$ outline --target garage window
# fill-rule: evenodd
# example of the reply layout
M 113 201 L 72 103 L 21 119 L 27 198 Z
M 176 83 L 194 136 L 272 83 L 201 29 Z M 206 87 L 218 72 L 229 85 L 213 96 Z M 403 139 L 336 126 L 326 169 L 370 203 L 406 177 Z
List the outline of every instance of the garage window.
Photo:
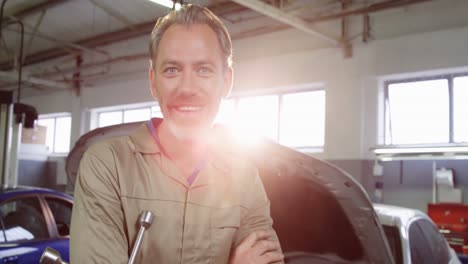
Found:
M 46 126 L 46 144 L 49 152 L 54 153 L 68 153 L 70 149 L 71 125 L 71 117 L 69 113 L 62 113 L 58 114 L 43 115 L 39 116 L 37 123 L 41 126 Z
M 432 78 L 395 81 L 387 82 L 385 88 L 385 145 L 414 145 L 460 143 L 468 142 L 468 125 L 465 121 L 468 115 L 468 107 L 465 102 L 468 100 L 468 76 L 458 76 L 448 75 L 446 76 L 437 76 Z
M 453 102 L 454 136 L 454 142 L 468 142 L 468 122 L 466 121 L 468 118 L 468 76 L 463 76 L 454 78 L 453 85 Z
M 104 127 L 118 124 L 144 121 L 148 120 L 153 117 L 163 117 L 159 106 L 154 106 L 154 103 L 153 106 L 137 107 L 129 105 L 123 106 L 117 106 L 112 108 L 112 110 L 96 110 L 97 118 L 97 127 Z
M 239 133 L 250 136 L 254 135 L 267 137 L 284 145 L 306 151 L 319 151 L 323 148 L 324 142 L 325 120 L 325 90 L 311 90 L 288 93 L 282 93 L 242 97 L 235 97 L 222 102 L 220 112 L 217 118 L 218 122 L 226 124 L 231 127 Z

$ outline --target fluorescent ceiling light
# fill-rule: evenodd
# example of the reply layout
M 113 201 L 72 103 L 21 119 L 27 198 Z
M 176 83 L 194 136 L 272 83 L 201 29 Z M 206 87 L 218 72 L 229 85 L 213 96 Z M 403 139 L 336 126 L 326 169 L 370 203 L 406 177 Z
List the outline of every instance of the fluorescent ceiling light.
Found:
M 382 148 L 374 149 L 374 153 L 377 154 L 393 154 L 424 153 L 448 153 L 446 152 L 453 153 L 468 152 L 468 147 L 464 146 L 465 147 L 460 147 L 454 146 L 452 147 L 424 147 L 402 148 Z
M 425 156 L 427 155 L 421 156 L 406 156 L 402 155 L 398 156 L 399 155 L 395 156 L 385 156 L 377 157 L 377 160 L 384 162 L 389 161 L 413 160 L 468 160 L 468 155 L 464 155 L 442 156 Z
M 170 0 L 148 0 L 150 1 L 160 5 L 164 6 L 168 8 L 173 8 L 174 4 L 174 2 Z M 175 5 L 175 9 L 178 10 L 181 8 L 181 4 L 180 3 L 176 3 Z

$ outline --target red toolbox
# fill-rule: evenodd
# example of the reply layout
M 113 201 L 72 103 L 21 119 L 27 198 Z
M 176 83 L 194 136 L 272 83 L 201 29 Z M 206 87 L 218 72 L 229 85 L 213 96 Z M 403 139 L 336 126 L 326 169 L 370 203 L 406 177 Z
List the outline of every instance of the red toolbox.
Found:
M 468 205 L 461 204 L 457 203 L 439 203 L 437 204 L 428 204 L 428 214 L 431 219 L 435 222 L 438 227 L 440 231 L 445 237 L 450 245 L 457 253 L 462 254 L 468 254 Z

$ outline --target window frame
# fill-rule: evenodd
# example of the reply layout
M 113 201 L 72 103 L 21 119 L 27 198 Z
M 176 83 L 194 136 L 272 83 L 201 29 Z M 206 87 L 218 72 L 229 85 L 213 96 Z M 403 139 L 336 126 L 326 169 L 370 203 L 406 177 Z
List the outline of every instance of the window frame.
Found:
M 42 194 L 44 195 L 39 195 L 41 198 L 41 202 L 43 205 L 43 210 L 45 215 L 47 215 L 46 218 L 48 227 L 50 231 L 51 238 L 67 238 L 71 235 L 64 236 L 60 235 L 59 230 L 58 232 L 57 224 L 55 220 L 55 217 L 47 201 L 48 198 L 62 201 L 71 205 L 72 210 L 74 205 L 74 201 L 67 198 L 55 195 L 47 194 Z M 71 228 L 71 224 L 70 222 L 70 226 Z M 71 217 L 70 220 L 71 222 Z
M 324 85 L 318 84 L 320 85 L 308 85 L 295 88 L 274 89 L 263 91 L 250 91 L 242 93 L 235 94 L 225 99 L 228 100 L 234 100 L 234 107 L 235 111 L 237 111 L 240 99 L 247 98 L 276 95 L 278 102 L 278 107 L 277 116 L 278 124 L 276 134 L 276 142 L 280 143 L 281 133 L 281 112 L 284 106 L 283 97 L 284 95 L 302 93 L 324 91 L 325 100 L 324 105 L 325 103 L 324 115 L 326 115 L 326 94 L 326 90 Z M 323 140 L 323 145 L 319 146 L 297 146 L 293 148 L 299 151 L 309 153 L 319 153 L 323 152 L 325 145 L 325 137 Z M 324 134 L 325 136 L 326 124 L 326 116 L 324 118 Z
M 270 96 L 272 95 L 277 96 L 278 104 L 278 110 L 277 115 L 278 125 L 276 133 L 277 137 L 276 139 L 278 143 L 279 141 L 281 133 L 281 110 L 283 107 L 283 96 L 288 94 L 303 93 L 308 92 L 323 91 L 325 96 L 325 103 L 324 116 L 326 113 L 326 93 L 325 84 L 321 83 L 305 83 L 307 84 L 302 84 L 291 87 L 279 87 L 271 89 L 253 90 L 242 91 L 233 93 L 223 100 L 234 100 L 234 109 L 237 110 L 238 108 L 239 101 L 244 98 L 266 96 Z M 131 110 L 149 108 L 151 117 L 153 113 L 152 107 L 160 107 L 158 101 L 151 101 L 153 102 L 148 102 L 132 104 L 111 106 L 107 107 L 95 108 L 90 111 L 90 125 L 89 129 L 91 130 L 99 128 L 99 116 L 101 113 L 116 112 L 120 111 L 122 114 L 122 125 L 124 118 L 124 112 L 127 110 Z M 324 133 L 323 145 L 319 146 L 303 146 L 295 147 L 293 148 L 299 151 L 309 153 L 322 153 L 324 149 L 325 144 L 326 116 L 325 116 L 323 125 Z
M 100 115 L 104 113 L 117 112 L 121 112 L 121 122 L 117 124 L 132 123 L 130 122 L 124 122 L 125 116 L 125 111 L 132 110 L 149 109 L 150 115 L 151 118 L 153 113 L 152 108 L 155 107 L 159 107 L 158 101 L 154 101 L 150 102 L 131 104 L 119 105 L 107 107 L 96 108 L 91 110 L 90 126 L 90 130 L 97 129 L 95 128 L 100 128 L 99 124 L 100 120 Z
M 447 80 L 448 86 L 448 101 L 449 107 L 448 111 L 449 117 L 449 141 L 442 144 L 463 144 L 463 142 L 454 142 L 454 135 L 455 134 L 454 127 L 454 79 L 458 77 L 468 77 L 468 72 L 464 72 L 460 73 L 453 73 L 433 75 L 421 77 L 407 78 L 396 79 L 388 80 L 384 81 L 383 102 L 383 145 L 388 147 L 389 146 L 399 146 L 403 147 L 410 146 L 425 146 L 442 145 L 439 143 L 435 143 L 407 144 L 393 144 L 391 139 L 389 143 L 387 141 L 387 137 L 392 138 L 392 135 L 388 135 L 389 126 L 391 132 L 391 118 L 389 121 L 391 111 L 389 106 L 390 102 L 389 95 L 389 86 L 393 84 L 416 82 L 424 81 L 439 80 L 443 79 Z
M 61 113 L 55 113 L 39 115 L 38 119 L 36 120 L 36 124 L 39 125 L 39 120 L 42 119 L 53 119 L 54 127 L 54 128 L 52 139 L 52 148 L 49 153 L 49 154 L 54 155 L 61 155 L 66 154 L 70 152 L 72 147 L 71 144 L 71 134 L 73 121 L 71 113 L 65 112 Z M 69 144 L 68 151 L 64 152 L 59 152 L 55 151 L 56 147 L 55 143 L 56 139 L 57 131 L 57 120 L 58 118 L 62 118 L 65 117 L 69 117 L 70 119 L 70 139 L 68 143 Z M 47 134 L 46 136 L 46 147 L 47 145 Z

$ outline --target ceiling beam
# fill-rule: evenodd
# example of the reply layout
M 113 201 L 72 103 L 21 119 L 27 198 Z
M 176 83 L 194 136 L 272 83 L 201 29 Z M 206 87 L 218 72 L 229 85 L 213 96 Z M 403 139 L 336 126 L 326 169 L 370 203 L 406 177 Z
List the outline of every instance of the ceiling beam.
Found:
M 40 12 L 45 11 L 58 5 L 64 3 L 69 0 L 48 0 L 41 2 L 38 4 L 29 6 L 25 8 L 18 11 L 16 11 L 12 14 L 8 15 L 14 16 L 18 18 L 22 18 L 33 15 Z M 7 17 L 5 22 L 9 20 Z
M 31 84 L 36 85 L 44 86 L 52 88 L 67 89 L 72 89 L 72 86 L 68 84 L 60 82 L 48 80 L 41 79 L 30 76 L 27 76 L 23 75 L 22 78 L 22 82 Z M 16 72 L 8 72 L 0 71 L 0 80 L 11 81 L 17 81 L 18 79 L 18 73 Z
M 324 15 L 308 19 L 304 19 L 309 23 L 314 23 L 339 19 L 349 16 L 358 15 L 363 15 L 376 12 L 394 8 L 402 7 L 414 4 L 425 2 L 434 1 L 432 0 L 388 0 L 373 4 L 360 8 L 341 11 L 334 14 Z
M 276 32 L 287 29 L 291 29 L 291 26 L 284 24 L 277 24 L 279 25 L 267 26 L 266 26 L 254 28 L 250 30 L 239 32 L 240 33 L 231 34 L 231 38 L 234 39 L 240 39 L 252 37 L 265 34 Z
M 102 34 L 71 43 L 83 48 L 94 49 L 94 48 L 129 39 L 146 35 L 150 33 L 154 26 L 156 19 L 154 20 L 134 25 L 133 29 L 128 27 L 115 31 Z M 311 23 L 337 19 L 347 16 L 373 13 L 387 9 L 395 8 L 417 3 L 431 1 L 433 0 L 385 0 L 385 1 L 370 5 L 370 6 L 352 10 L 342 11 L 336 14 L 321 16 L 304 20 L 309 28 Z M 24 65 L 30 65 L 68 55 L 70 51 L 64 50 L 63 47 L 55 47 L 44 51 L 40 51 L 25 57 Z M 207 7 L 212 11 L 219 16 L 228 15 L 232 13 L 242 12 L 250 9 L 233 2 L 219 2 Z M 19 17 L 31 15 L 36 12 L 52 7 L 60 3 L 63 3 L 69 0 L 50 0 L 37 5 L 33 8 L 15 13 Z M 284 26 L 280 26 L 268 28 L 253 29 L 249 34 L 242 34 L 234 35 L 233 39 L 248 37 L 256 34 L 263 34 L 290 28 L 290 24 L 284 24 Z M 10 61 L 2 61 L 0 64 L 0 70 L 11 70 L 13 66 Z M 250 0 L 244 0 L 244 2 L 250 2 Z
M 312 28 L 310 24 L 306 21 L 300 18 L 285 12 L 278 8 L 265 3 L 258 0 L 231 0 L 237 3 L 245 6 L 257 12 L 291 26 L 297 29 L 324 40 L 335 46 L 339 46 L 341 45 L 340 41 L 317 30 Z
M 114 18 L 124 24 L 128 27 L 132 29 L 134 29 L 134 23 L 123 14 L 119 11 L 117 10 L 113 7 L 101 1 L 97 0 L 89 0 L 91 3 L 102 10 L 110 16 Z
M 335 14 L 321 16 L 303 20 L 282 11 L 278 9 L 273 11 L 273 15 L 279 10 L 280 15 L 286 15 L 286 18 L 280 17 L 282 19 L 287 19 L 292 16 L 292 21 L 300 20 L 299 24 L 314 35 L 319 33 L 309 27 L 311 23 L 341 18 L 347 16 L 365 14 L 422 2 L 432 1 L 430 0 L 386 0 L 386 1 L 370 5 L 371 6 L 356 9 L 343 11 Z M 154 27 L 155 21 L 150 21 L 115 31 L 106 33 L 81 40 L 70 44 L 75 44 L 78 53 L 85 48 L 90 49 L 133 38 L 149 34 Z M 247 5 L 253 3 L 266 5 L 270 9 L 274 7 L 258 1 L 239 0 L 234 0 L 242 5 L 232 2 L 226 2 L 215 4 L 207 7 L 219 16 L 227 15 L 234 13 L 246 11 L 251 7 Z M 63 49 L 63 47 L 55 47 L 26 56 L 24 60 L 24 65 L 30 65 L 65 56 L 70 54 L 70 50 Z M 31 15 L 68 1 L 69 0 L 49 0 L 42 3 L 21 11 L 15 12 L 15 16 L 22 17 Z M 241 33 L 233 36 L 233 39 L 241 38 L 259 34 L 272 32 L 286 29 L 293 25 L 285 23 L 286 25 L 252 30 L 246 34 Z M 11 70 L 13 66 L 10 61 L 0 62 L 0 70 L 6 71 Z M 336 45 L 340 42 L 331 38 L 331 42 Z M 246 7 L 242 6 L 245 1 Z M 330 37 L 324 36 L 328 39 Z

